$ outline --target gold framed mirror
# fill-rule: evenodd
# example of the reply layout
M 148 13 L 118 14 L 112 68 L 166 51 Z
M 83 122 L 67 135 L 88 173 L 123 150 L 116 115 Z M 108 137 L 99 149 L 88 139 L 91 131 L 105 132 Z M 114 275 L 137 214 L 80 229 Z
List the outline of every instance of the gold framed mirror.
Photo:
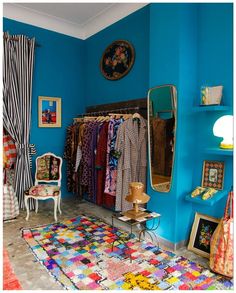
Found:
M 161 85 L 150 89 L 148 92 L 148 137 L 149 159 L 150 180 L 152 188 L 156 191 L 163 192 L 169 192 L 171 188 L 172 180 L 175 147 L 176 119 L 176 111 L 177 93 L 175 85 Z

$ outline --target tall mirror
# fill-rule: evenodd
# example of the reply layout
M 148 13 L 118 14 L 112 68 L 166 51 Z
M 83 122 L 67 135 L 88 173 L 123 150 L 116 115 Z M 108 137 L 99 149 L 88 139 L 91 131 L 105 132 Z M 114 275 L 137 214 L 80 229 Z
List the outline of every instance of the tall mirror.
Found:
M 154 190 L 161 192 L 168 192 L 171 188 L 173 168 L 175 145 L 176 116 L 176 102 L 177 96 L 176 87 L 173 85 L 162 85 L 150 89 L 148 93 L 148 135 L 149 153 L 150 175 L 151 185 Z

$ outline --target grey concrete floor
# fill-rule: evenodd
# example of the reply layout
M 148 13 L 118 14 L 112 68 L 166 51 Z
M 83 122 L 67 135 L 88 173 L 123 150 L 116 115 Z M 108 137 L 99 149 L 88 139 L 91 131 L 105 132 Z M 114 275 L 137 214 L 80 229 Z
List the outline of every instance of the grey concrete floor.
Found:
M 30 212 L 30 216 L 28 221 L 25 220 L 26 215 L 26 211 L 21 210 L 20 215 L 15 219 L 3 223 L 3 246 L 7 249 L 13 269 L 21 284 L 23 289 L 28 290 L 64 290 L 59 283 L 55 282 L 54 278 L 49 275 L 46 270 L 36 259 L 27 245 L 25 241 L 21 236 L 21 228 L 33 227 L 54 222 L 53 211 L 53 202 L 48 202 L 40 201 L 38 215 L 33 211 Z M 62 215 L 58 215 L 58 221 L 62 221 L 83 214 L 96 216 L 102 219 L 107 223 L 111 223 L 111 219 L 112 211 L 103 208 L 91 203 L 84 201 L 81 202 L 74 198 L 62 201 Z M 176 254 L 184 256 L 191 260 L 201 264 L 208 269 L 208 260 L 197 255 L 189 251 L 184 247 L 175 252 Z M 125 227 L 122 222 L 122 228 L 129 230 L 129 226 Z M 115 226 L 120 226 L 118 221 Z M 163 249 L 167 249 L 167 248 L 160 245 Z

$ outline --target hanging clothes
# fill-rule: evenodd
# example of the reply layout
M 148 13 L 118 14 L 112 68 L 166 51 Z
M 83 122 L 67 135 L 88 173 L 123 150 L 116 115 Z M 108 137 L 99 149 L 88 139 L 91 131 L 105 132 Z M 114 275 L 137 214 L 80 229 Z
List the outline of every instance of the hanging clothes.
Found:
M 107 149 L 108 129 L 109 122 L 104 122 L 101 127 L 99 133 L 97 144 L 97 147 L 95 159 L 95 166 L 97 174 L 97 184 L 96 191 L 97 189 L 96 200 L 96 204 L 101 205 L 105 204 L 104 203 L 104 199 L 103 201 L 104 195 L 105 182 L 106 172 L 106 167 Z
M 104 192 L 113 196 L 115 196 L 116 192 L 116 186 L 117 170 L 118 160 L 114 155 L 115 145 L 117 137 L 117 132 L 119 127 L 124 121 L 124 119 L 120 118 L 122 119 L 114 119 L 110 120 L 108 128 L 107 150 L 106 171 L 105 188 Z
M 146 186 L 147 153 L 147 121 L 141 117 L 135 121 L 133 118 L 130 118 L 123 123 L 118 130 L 116 144 L 115 149 L 120 155 L 118 162 L 117 175 L 116 196 L 115 211 L 124 211 L 128 210 L 132 208 L 132 203 L 127 202 L 125 198 L 129 193 L 129 182 L 142 182 Z
M 97 145 L 97 137 L 100 124 L 100 123 L 95 121 L 91 121 L 86 124 L 84 131 L 82 147 L 82 157 L 81 162 L 83 167 L 82 172 L 81 183 L 85 188 L 87 194 L 86 199 L 87 199 L 92 202 L 96 202 L 96 182 L 95 161 L 95 152 Z
M 66 136 L 66 141 L 63 158 L 64 159 L 67 161 L 66 167 L 67 177 L 67 189 L 69 192 L 73 192 L 74 190 L 74 181 L 73 177 L 74 169 L 74 159 L 75 143 L 74 141 L 75 137 L 74 133 L 76 132 L 76 126 L 74 125 L 70 125 L 72 126 L 67 127 Z
M 3 180 L 4 178 L 3 185 L 3 193 L 2 204 L 3 210 L 2 208 L 3 216 L 3 220 L 8 220 L 13 219 L 19 215 L 19 206 L 16 194 L 13 187 L 14 183 L 15 174 L 15 170 L 13 169 L 8 168 L 4 168 L 3 173 Z
M 4 161 L 3 161 L 5 169 L 6 168 L 10 168 L 15 164 L 17 155 L 16 146 L 13 140 L 10 135 L 6 134 L 4 135 L 3 136 L 3 155 Z
M 78 124 L 71 125 L 67 128 L 66 137 L 66 141 L 63 158 L 67 161 L 66 167 L 67 179 L 67 190 L 76 194 L 80 199 L 82 196 L 82 189 L 79 183 L 78 178 L 78 174 L 80 171 L 79 165 L 76 171 L 76 162 L 78 150 L 78 147 L 80 139 L 80 132 L 83 127 L 83 123 L 76 123 Z
M 19 206 L 15 191 L 14 190 L 13 185 L 14 187 L 15 172 L 14 168 L 15 166 L 17 153 L 15 144 L 10 135 L 4 133 L 3 138 L 3 168 L 4 166 L 3 173 L 3 199 L 2 197 L 3 208 L 2 213 L 3 211 L 3 220 L 9 220 L 14 218 L 18 216 L 19 214 Z

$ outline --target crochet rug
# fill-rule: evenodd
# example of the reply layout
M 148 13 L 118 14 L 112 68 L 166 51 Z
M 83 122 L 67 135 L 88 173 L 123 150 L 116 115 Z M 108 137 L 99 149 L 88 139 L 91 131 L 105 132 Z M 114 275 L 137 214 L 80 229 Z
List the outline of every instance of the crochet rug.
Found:
M 4 247 L 3 250 L 3 290 L 22 290 L 22 289 L 21 285 L 13 271 L 12 267 L 11 266 L 8 254 L 6 249 Z
M 26 241 L 36 257 L 48 271 L 65 289 L 110 290 L 134 290 L 138 289 L 151 290 L 181 290 L 195 289 L 193 290 L 217 289 L 222 290 L 233 289 L 232 281 L 221 276 L 213 273 L 200 265 L 174 253 L 160 249 L 151 243 L 145 242 L 139 242 L 135 238 L 128 241 L 126 247 L 123 243 L 115 242 L 113 252 L 111 248 L 112 243 L 123 231 L 113 228 L 109 225 L 94 217 L 80 216 L 63 222 L 46 225 L 40 227 L 23 229 L 23 237 Z M 129 257 L 131 254 L 132 262 Z

